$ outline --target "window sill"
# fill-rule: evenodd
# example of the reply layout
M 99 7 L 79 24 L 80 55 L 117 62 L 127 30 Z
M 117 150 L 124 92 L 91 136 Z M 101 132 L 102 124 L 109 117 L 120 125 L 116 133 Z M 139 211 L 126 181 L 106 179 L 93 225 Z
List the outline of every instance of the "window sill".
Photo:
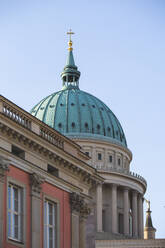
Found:
M 24 247 L 24 243 L 23 242 L 12 238 L 8 238 L 7 241 L 9 243 L 17 246 L 18 247 L 24 248 L 22 247 Z

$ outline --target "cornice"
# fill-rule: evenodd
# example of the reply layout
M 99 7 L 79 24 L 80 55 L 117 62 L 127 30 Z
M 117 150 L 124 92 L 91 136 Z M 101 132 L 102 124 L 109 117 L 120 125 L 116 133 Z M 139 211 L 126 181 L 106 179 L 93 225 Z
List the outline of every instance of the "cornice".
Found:
M 53 176 L 43 169 L 38 167 L 38 166 L 26 160 L 20 158 L 7 151 L 2 148 L 0 148 L 0 153 L 4 154 L 2 155 L 8 158 L 9 164 L 26 172 L 30 174 L 34 173 L 39 174 L 42 178 L 42 175 L 45 179 L 45 182 L 47 182 L 64 190 L 70 193 L 70 192 L 75 191 L 79 193 L 82 193 L 82 189 L 79 187 L 70 183 L 62 178 Z M 89 197 L 89 196 L 84 194 L 84 196 Z
M 36 140 L 26 136 L 22 133 L 20 133 L 12 128 L 7 126 L 6 123 L 4 123 L 0 122 L 0 132 L 1 132 L 6 136 L 13 141 L 18 143 L 19 145 L 23 145 L 26 149 L 31 150 L 31 151 L 36 153 L 40 156 L 44 157 L 47 161 L 53 162 L 58 162 L 60 166 L 68 170 L 73 174 L 80 177 L 79 178 L 81 181 L 89 185 L 90 184 L 92 185 L 96 183 L 96 181 L 103 180 L 100 176 L 96 174 L 96 170 L 95 169 L 91 167 L 91 168 L 83 162 L 71 156 L 69 161 L 64 158 L 58 154 L 58 155 L 54 152 L 48 149 L 48 145 L 47 147 L 42 145 L 37 143 Z M 81 168 L 84 164 L 87 168 Z M 42 144 L 46 143 L 46 141 L 42 143 Z M 92 176 L 91 172 L 94 172 Z M 80 167 L 81 162 L 82 166 Z M 74 163 L 72 162 L 74 159 Z M 90 168 L 90 172 L 89 171 Z

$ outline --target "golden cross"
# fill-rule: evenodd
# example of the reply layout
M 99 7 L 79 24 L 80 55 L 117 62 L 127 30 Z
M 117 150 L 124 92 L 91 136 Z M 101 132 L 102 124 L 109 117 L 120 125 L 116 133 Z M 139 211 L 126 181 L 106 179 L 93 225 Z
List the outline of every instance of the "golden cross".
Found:
M 66 33 L 70 36 L 70 42 L 71 40 L 71 35 L 73 35 L 75 33 L 73 32 L 72 31 L 70 28 L 69 32 Z

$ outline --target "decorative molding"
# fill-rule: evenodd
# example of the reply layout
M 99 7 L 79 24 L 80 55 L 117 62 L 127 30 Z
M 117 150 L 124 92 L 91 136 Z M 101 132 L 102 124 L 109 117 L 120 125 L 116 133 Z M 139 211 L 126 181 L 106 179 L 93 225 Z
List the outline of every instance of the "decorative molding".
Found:
M 80 216 L 80 218 L 87 218 L 87 217 L 90 213 L 91 212 L 90 208 L 89 208 L 87 203 L 85 202 L 83 197 L 78 194 L 74 192 L 70 194 L 70 202 L 72 211 L 76 211 Z
M 7 171 L 9 171 L 9 160 L 7 160 L 4 158 L 0 157 L 0 179 L 3 183 L 4 182 L 4 178 Z
M 33 192 L 40 193 L 41 191 L 41 187 L 42 189 L 41 185 L 44 183 L 45 179 L 41 176 L 36 173 L 32 173 L 31 175 L 30 173 L 30 180 L 31 188 Z
M 48 148 L 43 146 L 35 141 L 27 137 L 15 130 L 7 126 L 3 123 L 0 122 L 0 132 L 1 132 L 5 135 L 9 136 L 10 138 L 14 139 L 14 143 L 16 141 L 30 149 L 37 153 L 41 156 L 41 155 L 45 157 L 45 158 L 53 161 L 59 164 L 59 166 L 61 166 L 65 168 L 73 174 L 77 176 L 78 175 L 80 180 L 84 183 L 90 185 L 94 185 L 97 180 L 99 181 L 100 179 L 98 175 L 96 174 L 92 175 L 88 172 L 87 172 L 82 168 L 81 168 L 74 164 L 68 161 L 67 161 L 62 157 L 61 157 L 48 149 Z

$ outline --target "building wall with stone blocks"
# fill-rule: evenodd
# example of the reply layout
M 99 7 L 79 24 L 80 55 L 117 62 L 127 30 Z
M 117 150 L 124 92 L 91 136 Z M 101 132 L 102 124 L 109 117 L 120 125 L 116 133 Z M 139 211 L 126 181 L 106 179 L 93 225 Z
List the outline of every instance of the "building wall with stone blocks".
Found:
M 132 240 L 96 240 L 95 245 L 96 248 L 165 248 L 165 239 L 157 239 L 151 240 L 136 239 Z

